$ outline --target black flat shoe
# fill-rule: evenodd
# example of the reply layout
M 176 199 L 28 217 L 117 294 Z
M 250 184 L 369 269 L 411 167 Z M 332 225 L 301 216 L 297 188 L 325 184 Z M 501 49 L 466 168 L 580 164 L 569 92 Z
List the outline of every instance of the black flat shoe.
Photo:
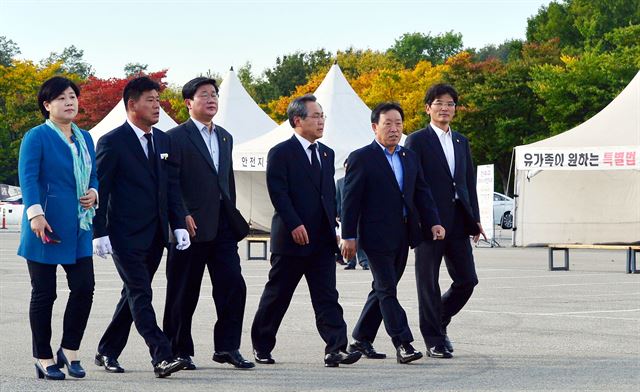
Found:
M 214 352 L 212 360 L 219 363 L 230 363 L 235 367 L 239 369 L 249 369 L 255 367 L 254 363 L 244 359 L 238 350 L 223 352 Z
M 86 376 L 86 372 L 80 364 L 79 360 L 69 362 L 61 347 L 56 353 L 57 359 L 57 365 L 60 370 L 66 365 L 68 373 L 71 377 L 78 378 L 83 378 Z
M 396 359 L 398 363 L 405 364 L 419 359 L 423 357 L 423 353 L 416 351 L 412 345 L 408 343 L 404 343 L 397 347 Z
M 94 362 L 98 366 L 104 367 L 107 372 L 114 373 L 124 373 L 125 370 L 121 367 L 116 358 L 100 354 L 101 353 L 96 353 Z
M 357 352 L 351 352 L 349 353 L 343 350 L 326 354 L 324 359 L 325 367 L 337 367 L 341 364 L 352 364 L 358 361 L 361 357 L 363 353 Z
M 55 365 L 50 365 L 45 370 L 40 361 L 36 361 L 35 364 L 36 374 L 39 379 L 56 380 L 65 380 L 65 374 Z
M 185 365 L 184 369 L 182 370 L 196 370 L 197 368 L 192 359 L 190 356 L 179 356 L 175 358 L 177 359 L 176 360 L 182 361 Z
M 430 357 L 435 358 L 446 359 L 451 358 L 454 356 L 446 349 L 444 344 L 437 344 L 437 345 L 429 347 L 427 347 L 427 355 Z
M 186 363 L 176 358 L 168 361 L 164 360 L 154 366 L 154 373 L 157 378 L 164 378 L 169 376 L 174 373 L 184 369 L 186 365 Z
M 254 351 L 254 358 L 257 363 L 262 364 L 275 364 L 275 361 L 272 356 L 271 353 L 262 353 L 255 350 Z
M 386 354 L 377 352 L 369 341 L 359 341 L 355 340 L 349 345 L 348 350 L 350 352 L 360 352 L 366 357 L 370 359 L 382 359 L 386 358 Z

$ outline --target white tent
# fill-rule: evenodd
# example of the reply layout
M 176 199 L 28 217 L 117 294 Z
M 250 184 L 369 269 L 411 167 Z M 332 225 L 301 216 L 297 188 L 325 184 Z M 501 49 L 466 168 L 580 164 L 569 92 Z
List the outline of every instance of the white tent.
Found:
M 97 144 L 100 137 L 123 124 L 127 120 L 126 110 L 122 98 L 115 107 L 95 126 L 90 131 L 94 144 Z M 161 107 L 159 121 L 154 127 L 165 132 L 178 125 Z
M 350 152 L 371 142 L 374 136 L 370 121 L 370 110 L 358 96 L 346 80 L 338 65 L 333 65 L 323 81 L 314 93 L 327 117 L 321 142 L 327 145 L 335 151 L 336 179 L 344 175 L 343 164 Z M 267 154 L 272 147 L 294 135 L 288 120 L 270 132 L 240 145 L 235 146 L 233 155 L 237 194 L 237 206 L 244 216 L 251 224 L 253 228 L 269 230 L 273 213 L 273 208 L 266 189 L 265 175 Z
M 219 93 L 219 110 L 214 118 L 214 123 L 223 127 L 233 135 L 234 145 L 238 145 L 261 135 L 275 128 L 278 125 L 260 108 L 243 87 L 232 67 L 221 83 Z
M 640 71 L 625 89 L 607 106 L 589 120 L 566 132 L 538 142 L 516 147 L 516 189 L 517 199 L 514 244 L 518 246 L 539 245 L 553 243 L 630 243 L 640 241 Z

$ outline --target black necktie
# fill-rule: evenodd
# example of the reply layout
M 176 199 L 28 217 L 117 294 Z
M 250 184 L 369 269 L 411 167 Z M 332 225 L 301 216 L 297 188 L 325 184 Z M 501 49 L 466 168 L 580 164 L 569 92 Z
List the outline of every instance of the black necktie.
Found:
M 317 148 L 317 144 L 313 143 L 308 147 L 311 152 L 311 167 L 312 177 L 315 184 L 320 188 L 321 182 L 321 170 L 320 163 L 317 156 L 316 152 Z
M 147 144 L 148 156 L 149 163 L 153 172 L 155 173 L 156 169 L 155 160 L 155 152 L 153 144 L 152 134 L 150 133 L 145 133 L 144 136 L 147 140 Z

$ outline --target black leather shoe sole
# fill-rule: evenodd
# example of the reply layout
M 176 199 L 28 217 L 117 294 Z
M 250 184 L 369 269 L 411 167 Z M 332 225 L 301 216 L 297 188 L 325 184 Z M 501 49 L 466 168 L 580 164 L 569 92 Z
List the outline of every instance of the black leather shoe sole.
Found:
M 448 359 L 453 357 L 453 356 L 450 352 L 445 350 L 443 351 L 438 351 L 430 349 L 427 349 L 427 355 L 432 358 L 443 359 Z

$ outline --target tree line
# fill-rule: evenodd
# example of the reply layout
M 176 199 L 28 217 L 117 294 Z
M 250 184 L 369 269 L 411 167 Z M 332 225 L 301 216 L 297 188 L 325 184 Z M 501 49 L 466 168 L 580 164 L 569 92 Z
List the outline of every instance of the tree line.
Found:
M 337 61 L 352 87 L 370 108 L 384 100 L 398 101 L 405 109 L 405 134 L 424 127 L 428 119 L 424 112 L 423 95 L 432 83 L 446 82 L 454 85 L 460 93 L 460 102 L 452 127 L 469 137 L 476 164 L 494 163 L 496 168 L 496 189 L 505 190 L 513 147 L 547 138 L 580 124 L 601 110 L 624 88 L 640 69 L 640 0 L 561 0 L 542 7 L 527 21 L 526 38 L 478 48 L 464 48 L 462 35 L 453 31 L 435 35 L 417 32 L 403 34 L 386 50 L 348 48 L 333 53 L 323 49 L 306 52 L 300 51 L 277 57 L 275 65 L 256 76 L 249 62 L 237 69 L 238 77 L 253 99 L 277 122 L 285 121 L 287 105 L 294 96 L 315 91 L 333 63 Z M 148 72 L 146 64 L 130 63 L 125 66 L 125 78 L 101 79 L 93 76 L 93 68 L 83 60 L 83 51 L 73 46 L 51 54 L 38 63 L 15 59 L 20 53 L 18 46 L 7 37 L 0 37 L 0 183 L 17 184 L 17 156 L 20 141 L 24 132 L 41 121 L 35 97 L 39 84 L 53 75 L 62 74 L 78 82 L 82 87 L 81 108 L 77 121 L 80 126 L 89 129 L 102 119 L 120 99 L 122 89 L 130 76 L 146 73 L 162 83 L 161 105 L 178 122 L 186 120 L 188 114 L 181 98 L 181 86 L 172 86 L 164 82 L 167 70 Z M 204 74 L 220 80 L 220 75 L 207 70 Z

